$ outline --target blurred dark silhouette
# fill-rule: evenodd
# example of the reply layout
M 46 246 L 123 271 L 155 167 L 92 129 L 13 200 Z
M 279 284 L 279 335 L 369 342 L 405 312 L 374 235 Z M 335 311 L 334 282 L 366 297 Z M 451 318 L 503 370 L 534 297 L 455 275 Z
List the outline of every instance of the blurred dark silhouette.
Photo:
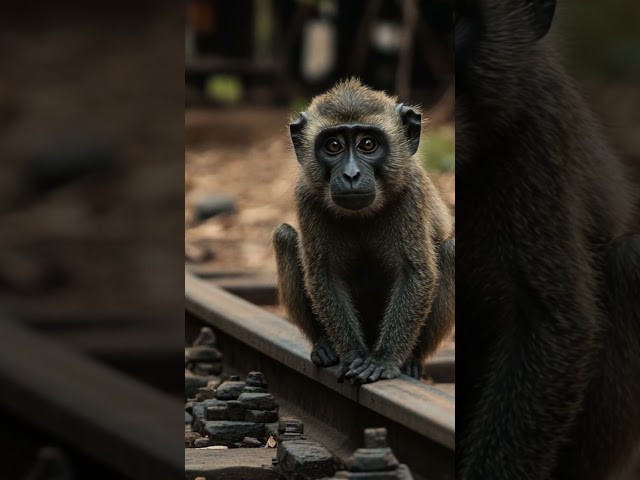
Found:
M 0 187 L 0 322 L 25 329 L 20 341 L 5 335 L 0 342 L 14 342 L 20 355 L 5 356 L 0 367 L 0 383 L 6 387 L 0 405 L 3 447 L 0 478 L 67 478 L 61 469 L 58 477 L 44 471 L 63 458 L 45 449 L 31 475 L 37 450 L 44 444 L 60 448 L 76 478 L 124 478 L 136 473 L 130 457 L 107 459 L 106 451 L 122 442 L 112 434 L 114 428 L 130 429 L 133 438 L 141 424 L 162 425 L 154 445 L 141 448 L 149 457 L 167 455 L 163 447 L 174 442 L 176 459 L 183 458 L 180 402 L 176 400 L 173 434 L 170 419 L 152 418 L 156 403 L 167 405 L 182 395 L 184 192 L 183 174 L 184 166 L 184 4 L 166 1 L 140 0 L 133 2 L 99 0 L 95 2 L 17 3 L 4 7 L 0 22 Z M 92 412 L 111 411 L 114 415 L 96 419 L 74 414 L 73 400 L 81 402 L 68 386 L 83 382 L 74 392 L 110 392 L 86 407 Z M 148 405 L 113 405 L 114 399 L 139 389 L 142 384 L 152 392 Z M 75 354 L 67 366 L 59 366 L 60 356 L 46 356 L 38 345 L 62 346 Z M 119 427 L 117 413 L 130 410 L 136 421 Z M 66 428 L 59 428 L 60 408 L 54 401 L 69 400 L 65 408 Z M 82 438 L 82 424 L 95 422 L 93 438 Z M 35 411 L 24 411 L 23 406 L 35 403 L 43 407 Z M 92 379 L 102 378 L 102 385 L 92 385 Z M 105 363 L 109 373 L 101 377 Z

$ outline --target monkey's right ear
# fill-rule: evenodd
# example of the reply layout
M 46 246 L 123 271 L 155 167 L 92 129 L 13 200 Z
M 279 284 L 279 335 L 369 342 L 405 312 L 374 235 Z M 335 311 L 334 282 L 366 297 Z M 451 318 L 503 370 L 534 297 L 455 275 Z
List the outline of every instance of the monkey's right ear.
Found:
M 421 114 L 417 112 L 410 107 L 400 103 L 396 108 L 396 110 L 400 116 L 403 125 L 408 138 L 411 151 L 411 155 L 416 153 L 419 144 L 421 131 Z
M 540 39 L 546 35 L 550 29 L 555 14 L 556 6 L 556 0 L 526 0 L 533 12 L 533 27 L 536 41 Z
M 291 123 L 289 124 L 291 138 L 298 161 L 301 161 L 301 152 L 300 152 L 302 144 L 302 130 L 306 125 L 308 121 L 308 116 L 306 112 L 301 112 L 299 118 Z

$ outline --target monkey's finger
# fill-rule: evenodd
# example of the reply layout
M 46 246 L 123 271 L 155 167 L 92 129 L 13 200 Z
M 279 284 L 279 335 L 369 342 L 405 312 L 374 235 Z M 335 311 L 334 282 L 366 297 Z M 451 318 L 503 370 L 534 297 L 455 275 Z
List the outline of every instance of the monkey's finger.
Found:
M 351 365 L 349 370 L 346 375 L 346 377 L 352 377 L 358 375 L 365 370 L 372 364 L 372 360 L 367 358 L 363 360 L 361 359 L 356 359 Z M 357 360 L 362 360 L 356 364 L 355 364 Z
M 345 374 L 346 374 L 349 368 L 346 364 L 342 364 L 339 368 L 337 372 L 337 379 L 338 383 L 343 383 L 345 378 Z
M 323 347 L 322 347 L 317 350 L 317 353 L 320 358 L 322 362 L 322 366 L 328 366 L 330 363 L 329 357 L 325 348 Z
M 421 375 L 421 368 L 418 362 L 409 362 L 403 367 L 402 372 L 406 375 L 416 379 L 420 379 Z
M 374 372 L 369 376 L 368 380 L 368 383 L 370 383 L 378 381 L 381 377 L 381 376 L 384 371 L 384 367 L 379 367 L 374 370 Z
M 352 369 L 354 369 L 358 367 L 364 363 L 366 359 L 359 357 L 354 360 L 351 363 L 349 368 Z
M 355 384 L 362 384 L 367 383 L 368 378 L 371 376 L 378 367 L 374 364 L 370 364 L 368 367 L 352 379 L 352 383 Z
M 365 370 L 370 367 L 370 362 L 366 362 L 356 368 L 352 368 L 348 371 L 346 376 L 348 377 L 352 377 L 358 375 Z
M 363 372 L 370 368 L 371 364 L 370 363 L 366 363 L 356 369 L 353 369 L 348 372 L 347 373 L 347 377 L 354 377 L 359 375 Z
M 329 367 L 338 364 L 340 360 L 338 356 L 330 345 L 326 345 L 319 348 L 319 352 L 324 364 L 322 365 L 325 367 Z
M 340 360 L 339 358 L 331 348 L 325 347 L 323 350 L 324 356 L 323 358 L 325 363 L 324 363 L 323 367 L 328 367 L 333 366 L 338 364 Z
M 396 369 L 387 369 L 382 373 L 381 378 L 386 379 L 392 379 L 397 377 L 399 373 L 400 372 Z
M 328 358 L 329 356 L 330 365 L 334 365 L 338 364 L 340 359 L 333 349 L 328 349 Z
M 317 366 L 322 366 L 322 360 L 317 350 L 313 350 L 315 351 L 312 351 L 310 357 L 312 362 Z

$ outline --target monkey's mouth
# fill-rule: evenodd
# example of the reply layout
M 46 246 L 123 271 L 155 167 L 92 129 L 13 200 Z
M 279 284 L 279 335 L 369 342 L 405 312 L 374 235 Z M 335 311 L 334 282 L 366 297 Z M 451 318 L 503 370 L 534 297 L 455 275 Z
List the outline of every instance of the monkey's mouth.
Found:
M 375 191 L 362 193 L 363 192 L 343 194 L 332 194 L 332 199 L 336 205 L 345 209 L 352 210 L 358 210 L 363 209 L 369 206 L 374 202 L 376 195 Z

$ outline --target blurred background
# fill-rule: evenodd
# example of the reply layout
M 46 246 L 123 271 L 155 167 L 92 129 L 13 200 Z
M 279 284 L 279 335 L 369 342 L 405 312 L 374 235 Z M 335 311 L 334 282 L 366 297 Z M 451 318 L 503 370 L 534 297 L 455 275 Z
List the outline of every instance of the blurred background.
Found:
M 582 87 L 588 104 L 595 112 L 614 151 L 626 162 L 640 192 L 640 93 L 640 9 L 635 1 L 627 0 L 618 0 L 603 2 L 597 0 L 565 1 L 560 0 L 557 22 L 554 28 L 559 46 L 567 68 Z
M 112 433 L 126 412 L 145 438 L 143 426 L 166 428 L 160 414 L 166 398 L 175 399 L 174 435 L 165 435 L 182 461 L 181 412 L 184 296 L 182 246 L 189 265 L 213 272 L 253 272 L 273 278 L 275 267 L 270 246 L 271 230 L 281 222 L 295 223 L 292 194 L 297 165 L 287 137 L 287 117 L 340 78 L 358 74 L 365 83 L 422 106 L 427 123 L 419 154 L 450 207 L 454 209 L 454 100 L 450 9 L 444 1 L 363 0 L 321 1 L 268 0 L 107 1 L 14 3 L 0 15 L 0 226 L 0 364 L 2 444 L 1 478 L 24 478 L 38 462 L 37 449 L 48 445 L 59 446 L 80 478 L 121 478 L 141 461 L 114 457 L 111 447 L 128 442 Z M 584 0 L 564 4 L 556 31 L 562 31 L 562 52 L 600 119 L 613 146 L 640 179 L 640 13 L 635 2 Z M 125 376 L 153 389 L 143 402 L 137 400 L 138 389 L 118 380 Z M 69 357 L 84 366 L 79 392 L 72 388 L 81 371 L 70 368 Z M 162 446 L 150 445 L 137 457 L 150 459 Z M 94 391 L 103 394 L 90 404 L 78 395 Z M 114 403 L 128 397 L 132 406 Z M 160 429 L 145 437 L 158 440 Z
M 0 134 L 1 168 L 0 227 L 4 254 L 0 258 L 0 293 L 7 306 L 52 312 L 73 308 L 79 311 L 131 310 L 141 314 L 163 315 L 167 308 L 157 301 L 171 294 L 177 282 L 162 273 L 175 263 L 171 252 L 181 247 L 171 229 L 179 228 L 183 188 L 171 180 L 182 173 L 177 150 L 184 140 L 175 94 L 183 89 L 181 76 L 170 67 L 182 63 L 182 12 L 159 3 L 139 1 L 127 9 L 100 1 L 93 10 L 70 4 L 43 7 L 34 12 L 26 6 L 1 19 L 0 44 Z
M 140 473 L 158 455 L 165 471 L 170 471 L 168 447 L 173 441 L 174 464 L 182 464 L 181 411 L 184 285 L 182 264 L 183 218 L 184 5 L 170 1 L 140 0 L 133 2 L 99 0 L 95 2 L 35 2 L 4 5 L 0 17 L 0 273 L 0 404 L 1 478 L 54 478 L 70 478 L 69 466 L 76 478 L 123 478 Z M 37 452 L 43 446 L 59 447 L 67 462 L 48 450 Z M 174 411 L 166 407 L 175 398 Z
M 211 0 L 188 0 L 185 37 L 186 114 L 185 119 L 186 260 L 201 272 L 205 270 L 211 275 L 250 273 L 274 279 L 275 267 L 270 240 L 273 229 L 283 221 L 296 225 L 293 197 L 297 166 L 288 135 L 288 118 L 291 113 L 303 110 L 312 97 L 328 89 L 341 79 L 357 75 L 365 84 L 398 96 L 400 101 L 420 105 L 427 123 L 418 154 L 450 207 L 454 209 L 454 112 L 452 14 L 451 2 L 406 0 L 333 0 L 311 1 L 285 0 L 241 0 L 230 2 Z
M 604 2 L 593 0 L 560 3 L 561 8 L 556 27 L 557 39 L 568 70 L 578 81 L 582 87 L 588 104 L 594 111 L 610 144 L 627 166 L 636 186 L 636 191 L 640 191 L 640 31 L 640 9 L 635 1 L 619 0 Z M 640 452 L 635 466 L 622 480 L 640 480 Z M 640 231 L 640 205 L 638 205 L 637 227 L 636 232 Z

